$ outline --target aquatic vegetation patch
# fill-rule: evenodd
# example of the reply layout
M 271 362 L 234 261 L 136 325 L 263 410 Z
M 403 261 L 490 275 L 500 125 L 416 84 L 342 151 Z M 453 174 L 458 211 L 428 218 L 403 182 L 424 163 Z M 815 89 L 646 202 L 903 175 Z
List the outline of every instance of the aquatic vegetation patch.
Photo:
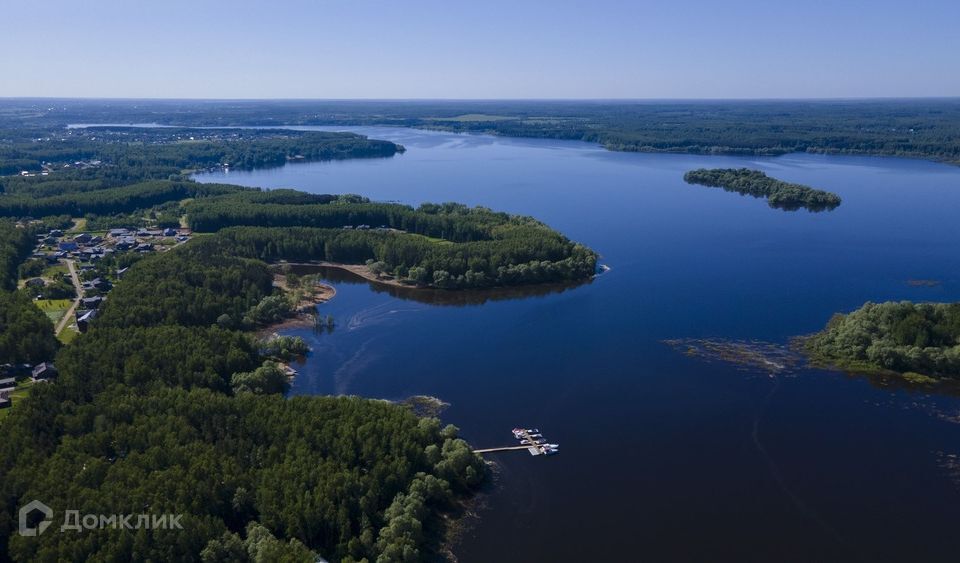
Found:
M 425 395 L 414 395 L 400 402 L 399 404 L 406 406 L 412 410 L 418 416 L 436 418 L 451 405 L 436 397 Z
M 942 281 L 933 279 L 910 279 L 906 281 L 907 285 L 914 287 L 937 287 L 942 285 Z
M 754 340 L 736 340 L 715 338 L 699 339 L 688 338 L 684 339 L 669 339 L 661 341 L 682 353 L 707 361 L 717 361 L 732 364 L 744 370 L 764 372 L 772 376 L 792 373 L 801 365 L 803 357 L 785 345 Z

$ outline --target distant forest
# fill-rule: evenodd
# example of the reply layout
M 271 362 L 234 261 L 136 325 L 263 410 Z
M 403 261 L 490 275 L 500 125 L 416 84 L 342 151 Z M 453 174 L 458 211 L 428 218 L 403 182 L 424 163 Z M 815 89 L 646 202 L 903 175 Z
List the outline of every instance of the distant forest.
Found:
M 960 99 L 919 99 L 909 100 L 719 101 L 271 101 L 200 101 L 164 100 L 131 102 L 83 100 L 0 100 L 0 132 L 11 122 L 35 128 L 38 136 L 71 123 L 158 123 L 183 126 L 382 125 L 420 127 L 511 136 L 580 140 L 599 143 L 611 150 L 651 152 L 682 152 L 704 154 L 777 155 L 792 152 L 812 152 L 906 156 L 960 163 Z
M 0 175 L 42 171 L 44 162 L 53 163 L 57 171 L 70 174 L 71 179 L 99 179 L 104 182 L 143 179 L 161 179 L 173 174 L 179 174 L 185 169 L 199 169 L 228 165 L 236 170 L 280 166 L 290 161 L 309 161 L 372 157 L 388 157 L 404 150 L 402 146 L 387 141 L 371 140 L 357 134 L 310 131 L 242 129 L 203 129 L 100 127 L 38 131 L 23 130 L 3 131 L 3 119 L 0 119 L 0 132 L 10 134 L 0 145 Z M 81 166 L 74 165 L 78 161 L 84 161 Z

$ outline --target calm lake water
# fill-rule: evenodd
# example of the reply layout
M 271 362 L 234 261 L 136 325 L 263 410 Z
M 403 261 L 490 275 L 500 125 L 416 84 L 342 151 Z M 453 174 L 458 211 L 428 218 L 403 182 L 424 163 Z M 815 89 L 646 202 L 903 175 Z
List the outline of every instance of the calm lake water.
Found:
M 455 550 L 461 561 L 957 561 L 960 545 L 960 447 L 960 400 L 874 383 L 865 378 L 809 368 L 778 376 L 684 354 L 661 342 L 673 338 L 755 339 L 780 344 L 821 327 L 835 311 L 849 311 L 869 300 L 960 300 L 960 168 L 914 160 L 809 155 L 751 158 L 613 153 L 586 143 L 470 136 L 392 128 L 358 127 L 349 130 L 405 144 L 407 153 L 388 159 L 296 164 L 270 170 L 203 174 L 199 179 L 267 187 L 291 187 L 318 193 L 354 193 L 404 203 L 455 201 L 534 216 L 600 252 L 612 270 L 589 284 L 559 292 L 473 304 L 424 303 L 345 279 L 335 280 L 338 296 L 319 310 L 338 319 L 332 334 L 290 330 L 308 339 L 314 350 L 292 388 L 293 394 L 351 394 L 395 400 L 418 394 L 438 396 L 452 405 L 441 416 L 477 448 L 512 444 L 511 427 L 538 427 L 563 453 L 546 459 L 515 452 L 487 455 L 499 464 L 497 482 L 478 521 Z M 682 182 L 682 173 L 695 167 L 757 167 L 776 177 L 839 193 L 844 203 L 832 213 L 786 212 L 769 208 L 764 201 Z M 911 279 L 939 280 L 932 288 L 909 285 Z

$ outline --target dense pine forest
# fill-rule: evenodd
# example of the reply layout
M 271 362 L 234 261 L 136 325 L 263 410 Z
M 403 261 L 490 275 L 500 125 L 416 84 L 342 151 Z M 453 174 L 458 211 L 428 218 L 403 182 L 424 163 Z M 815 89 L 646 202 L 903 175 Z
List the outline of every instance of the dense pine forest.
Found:
M 684 180 L 689 183 L 713 187 L 720 187 L 724 190 L 766 199 L 770 207 L 787 210 L 794 210 L 802 208 L 812 211 L 832 210 L 840 205 L 841 199 L 838 195 L 799 184 L 789 183 L 769 177 L 761 171 L 742 168 L 740 169 L 698 169 L 687 172 L 684 176 Z
M 426 204 L 416 207 L 372 202 L 360 196 L 315 194 L 193 182 L 188 173 L 210 167 L 253 168 L 306 160 L 391 157 L 403 147 L 350 134 L 260 131 L 92 128 L 57 131 L 19 129 L 0 144 L 0 227 L 0 362 L 28 366 L 52 360 L 59 373 L 54 382 L 33 384 L 0 421 L 0 552 L 15 559 L 201 560 L 206 561 L 421 561 L 434 559 L 442 548 L 449 519 L 486 479 L 486 467 L 452 428 L 396 404 L 353 398 L 313 397 L 283 398 L 289 382 L 277 363 L 288 359 L 290 346 L 306 353 L 303 343 L 262 343 L 253 332 L 293 313 L 292 297 L 274 286 L 273 261 L 324 260 L 360 264 L 413 285 L 458 289 L 585 279 L 594 273 L 597 255 L 533 219 L 454 204 Z M 58 242 L 88 231 L 178 228 L 185 224 L 202 235 L 164 251 L 114 253 L 86 266 L 85 280 L 104 277 L 116 284 L 85 331 L 67 344 L 58 342 L 51 319 L 34 304 L 34 296 L 73 298 L 73 286 L 61 277 L 37 287 L 17 287 L 48 270 Z M 61 527 L 66 507 L 98 514 L 183 514 L 182 530 L 126 530 L 112 527 L 23 538 L 16 533 L 18 508 L 34 497 L 61 509 L 52 525 Z
M 53 327 L 46 315 L 35 306 L 27 293 L 23 291 L 16 291 L 20 265 L 31 252 L 34 242 L 35 229 L 18 226 L 11 221 L 0 219 L 0 363 L 26 363 L 35 364 L 51 358 L 59 345 L 53 335 Z
M 0 446 L 0 472 L 3 490 L 0 540 L 15 559 L 68 559 L 242 560 L 261 549 L 270 554 L 267 560 L 313 560 L 315 552 L 334 560 L 417 561 L 436 549 L 443 529 L 441 515 L 482 482 L 485 467 L 451 428 L 442 428 L 435 419 L 419 419 L 404 407 L 363 399 L 306 397 L 285 401 L 280 387 L 256 379 L 271 377 L 270 363 L 245 333 L 222 327 L 224 317 L 239 316 L 275 294 L 265 263 L 222 254 L 224 246 L 205 241 L 139 261 L 113 292 L 94 328 L 66 347 L 55 357 L 60 376 L 56 384 L 36 386 L 2 424 L 6 438 Z M 45 535 L 38 539 L 16 536 L 15 512 L 20 499 L 39 498 L 62 507 L 75 506 L 106 515 L 149 508 L 153 511 L 184 514 L 184 531 L 130 534 L 111 529 Z

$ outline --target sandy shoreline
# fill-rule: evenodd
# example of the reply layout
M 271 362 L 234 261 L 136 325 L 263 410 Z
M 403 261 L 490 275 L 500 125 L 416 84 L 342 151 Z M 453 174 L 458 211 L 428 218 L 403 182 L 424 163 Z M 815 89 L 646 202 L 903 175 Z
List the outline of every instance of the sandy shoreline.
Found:
M 314 266 L 334 268 L 346 271 L 372 282 L 383 285 L 409 289 L 428 288 L 425 286 L 420 286 L 403 283 L 391 277 L 381 277 L 371 272 L 368 266 L 360 264 L 347 264 L 323 261 L 315 261 L 313 262 L 289 262 L 288 264 L 292 266 Z

